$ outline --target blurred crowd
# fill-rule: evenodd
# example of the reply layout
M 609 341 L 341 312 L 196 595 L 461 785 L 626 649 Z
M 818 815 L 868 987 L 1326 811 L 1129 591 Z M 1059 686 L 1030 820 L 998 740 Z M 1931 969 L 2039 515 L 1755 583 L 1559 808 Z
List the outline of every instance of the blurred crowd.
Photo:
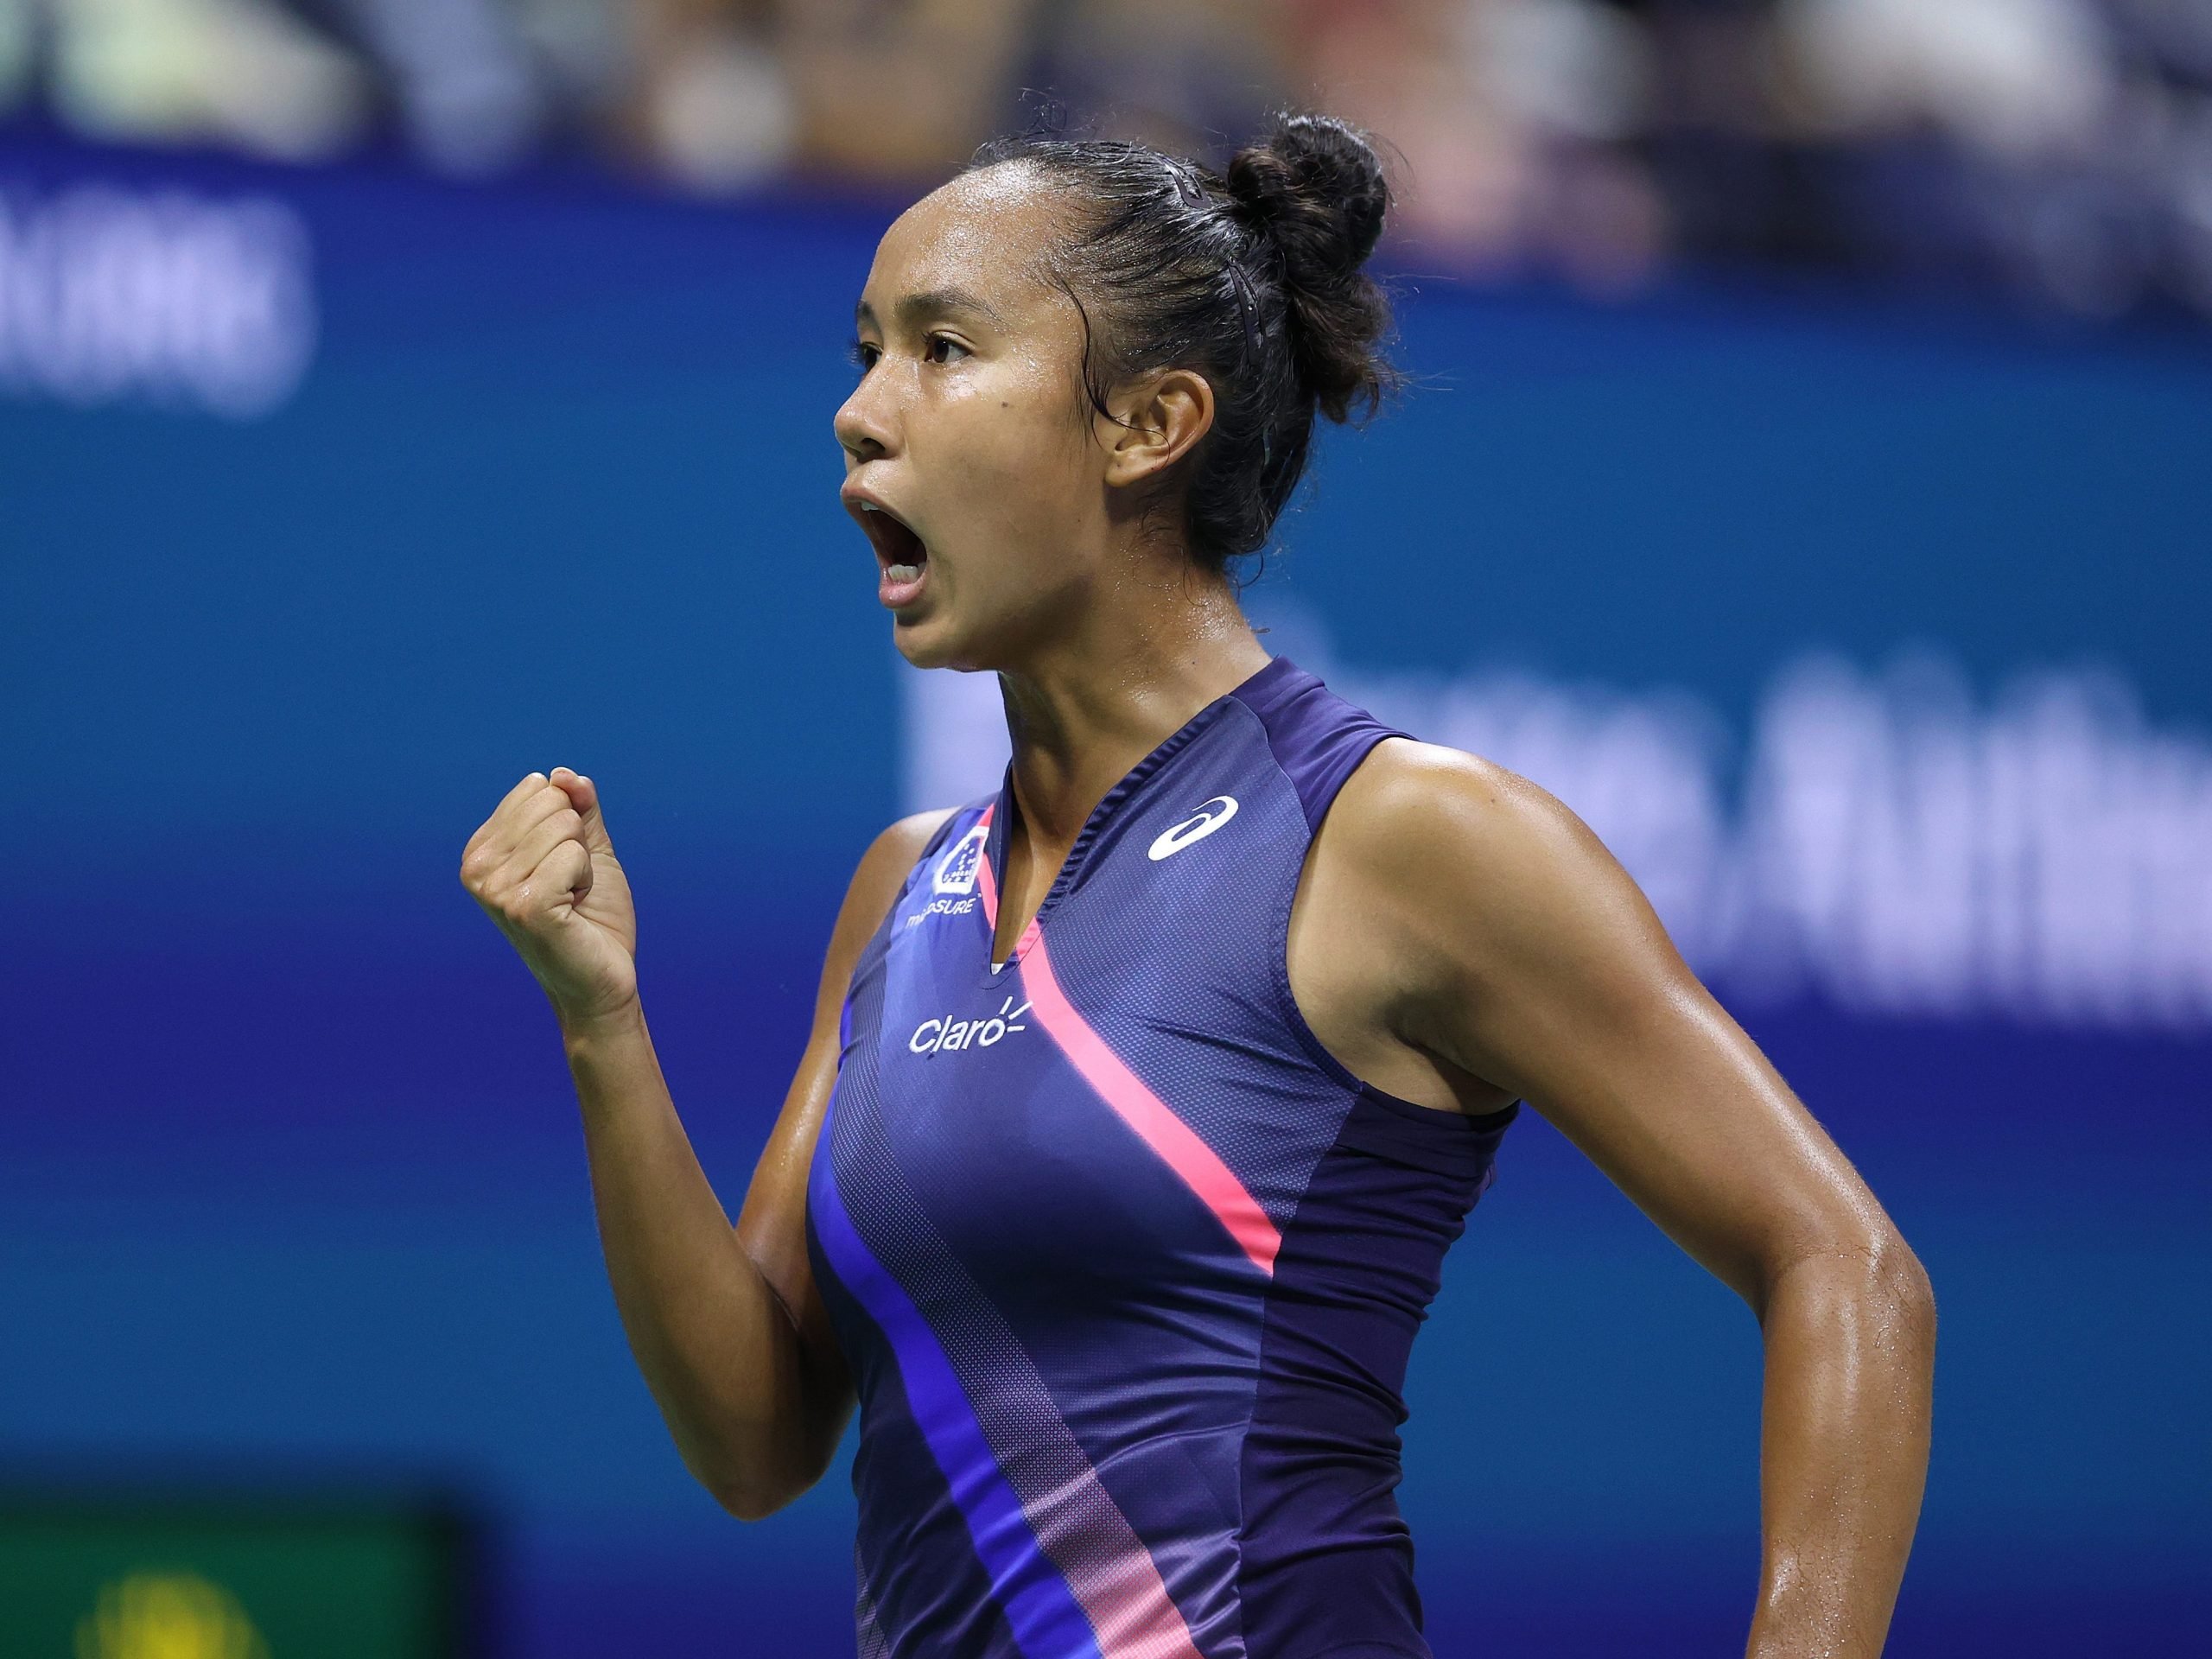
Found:
M 1395 149 L 1405 243 L 1458 269 L 1554 275 L 1599 292 L 1631 290 L 1681 261 L 1787 264 L 2006 289 L 2039 306 L 2094 317 L 2175 306 L 2212 315 L 2212 0 L 0 0 L 0 108 L 104 140 L 215 143 L 304 162 L 396 141 L 442 172 L 492 175 L 550 152 L 585 151 L 687 189 L 721 193 L 789 177 L 886 188 L 943 175 L 988 134 L 1056 118 L 1076 129 L 1140 137 L 1217 159 L 1274 107 L 1325 108 L 1370 126 Z

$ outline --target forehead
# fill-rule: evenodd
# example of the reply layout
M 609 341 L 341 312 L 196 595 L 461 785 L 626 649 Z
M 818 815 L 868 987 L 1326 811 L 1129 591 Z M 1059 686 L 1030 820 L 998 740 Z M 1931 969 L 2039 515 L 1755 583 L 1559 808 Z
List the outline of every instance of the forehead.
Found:
M 863 296 L 864 303 L 879 317 L 888 321 L 903 296 L 956 290 L 972 294 L 1004 316 L 1039 302 L 1047 291 L 1041 277 L 1045 257 L 1065 227 L 1065 207 L 1031 169 L 1016 163 L 1003 163 L 957 177 L 906 209 L 887 232 L 879 245 Z

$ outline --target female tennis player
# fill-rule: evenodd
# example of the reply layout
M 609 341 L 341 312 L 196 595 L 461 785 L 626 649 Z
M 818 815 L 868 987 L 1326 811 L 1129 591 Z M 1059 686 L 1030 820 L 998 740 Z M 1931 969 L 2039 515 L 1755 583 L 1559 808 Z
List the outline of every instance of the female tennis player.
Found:
M 892 825 L 861 858 L 830 941 L 810 1040 L 734 1230 L 702 1173 L 658 1071 L 636 990 L 633 906 L 591 780 L 565 768 L 523 778 L 467 844 L 461 874 L 550 993 L 581 1097 L 606 1259 L 633 1350 L 690 1467 L 739 1516 L 765 1516 L 820 1478 L 856 1401 L 860 1652 L 908 1659 L 1276 1659 L 1427 1655 L 1396 1486 L 1408 1347 L 1519 1101 L 1546 1115 L 1677 1242 L 1750 1302 L 1764 1331 L 1764 1564 L 1749 1644 L 1762 1659 L 1878 1653 L 1914 1531 L 1927 1454 L 1934 1307 L 1923 1268 L 1842 1154 L 1679 958 L 1638 889 L 1567 809 L 1496 766 L 1393 732 L 1262 646 L 1240 612 L 1229 562 L 1262 547 L 1302 469 L 1316 412 L 1343 421 L 1387 389 L 1384 298 L 1361 270 L 1384 223 L 1387 188 L 1369 145 L 1335 121 L 1294 118 L 1216 173 L 1137 145 L 1058 140 L 1002 146 L 904 213 L 882 238 L 857 309 L 859 385 L 836 417 L 847 506 L 874 550 L 878 597 L 909 662 L 1000 677 L 1014 758 L 995 795 Z M 1452 455 L 1436 456 L 1440 518 L 1465 487 Z

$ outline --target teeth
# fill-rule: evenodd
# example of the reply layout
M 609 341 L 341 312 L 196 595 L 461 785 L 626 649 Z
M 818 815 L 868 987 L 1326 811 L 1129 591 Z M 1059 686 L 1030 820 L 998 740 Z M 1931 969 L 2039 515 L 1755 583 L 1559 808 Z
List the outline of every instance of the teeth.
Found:
M 881 510 L 873 503 L 863 501 L 861 504 L 863 512 L 876 512 Z
M 917 580 L 921 573 L 919 565 L 904 563 L 892 563 L 887 568 L 887 574 L 893 582 L 905 582 Z

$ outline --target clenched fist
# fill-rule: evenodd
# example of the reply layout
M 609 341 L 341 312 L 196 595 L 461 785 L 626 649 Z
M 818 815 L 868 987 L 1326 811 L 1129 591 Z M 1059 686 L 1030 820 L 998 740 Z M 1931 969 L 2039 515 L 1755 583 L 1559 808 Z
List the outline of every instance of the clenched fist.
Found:
M 604 824 L 594 785 L 567 767 L 555 767 L 550 776 L 533 772 L 516 785 L 467 843 L 461 864 L 461 881 L 509 938 L 550 998 L 565 1027 L 619 1012 L 636 998 L 636 920 L 632 895 Z

